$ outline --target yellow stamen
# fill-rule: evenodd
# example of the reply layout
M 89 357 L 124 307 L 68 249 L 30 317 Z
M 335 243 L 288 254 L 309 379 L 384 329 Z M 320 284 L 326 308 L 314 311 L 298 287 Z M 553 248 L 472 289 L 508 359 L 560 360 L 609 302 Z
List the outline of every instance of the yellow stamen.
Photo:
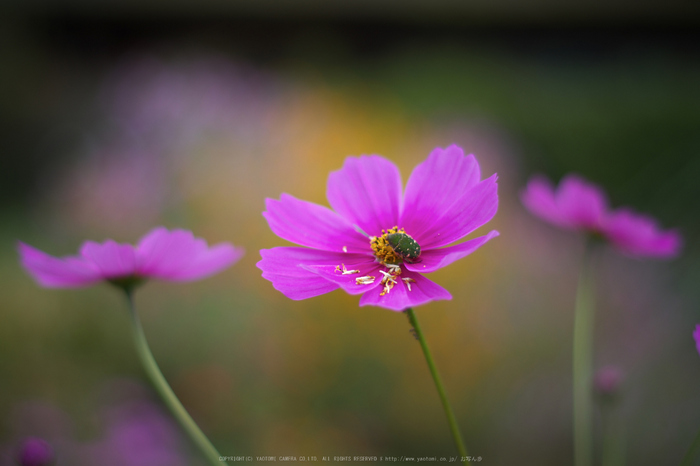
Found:
M 382 292 L 379 294 L 382 296 L 389 293 L 396 283 L 397 282 L 392 279 L 391 280 L 387 280 L 384 286 L 384 288 Z
M 357 277 L 356 280 L 356 284 L 359 285 L 366 285 L 371 284 L 375 281 L 375 277 L 373 276 L 365 276 L 361 277 Z
M 389 280 L 393 280 L 393 275 L 390 273 L 380 270 L 379 272 L 383 274 L 384 276 L 382 280 L 382 284 L 386 283 Z
M 405 277 L 401 279 L 405 282 L 405 283 L 408 289 L 408 291 L 411 291 L 411 287 L 410 283 L 415 283 L 415 280 L 409 277 Z
M 383 275 L 381 283 L 384 287 L 383 291 L 379 294 L 382 296 L 386 294 L 390 293 L 391 289 L 397 284 L 396 277 L 402 273 L 400 266 L 392 264 L 387 264 L 387 269 L 390 271 L 388 272 L 380 270 Z
M 360 270 L 348 270 L 344 264 L 339 265 L 341 266 L 336 266 L 335 272 L 341 272 L 342 274 L 343 275 L 356 274 L 360 273 Z M 342 266 L 342 271 L 341 269 Z

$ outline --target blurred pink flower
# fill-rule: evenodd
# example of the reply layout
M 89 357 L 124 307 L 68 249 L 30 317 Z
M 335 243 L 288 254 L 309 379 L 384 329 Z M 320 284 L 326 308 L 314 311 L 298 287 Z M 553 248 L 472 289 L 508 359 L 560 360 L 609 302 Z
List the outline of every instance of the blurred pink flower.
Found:
M 109 239 L 102 244 L 88 241 L 81 246 L 79 255 L 60 258 L 51 256 L 26 244 L 20 242 L 18 246 L 21 263 L 39 284 L 46 287 L 67 288 L 88 286 L 101 281 L 110 281 L 124 284 L 138 282 L 149 277 L 170 281 L 190 281 L 200 279 L 223 270 L 231 265 L 241 257 L 243 250 L 228 243 L 220 243 L 210 248 L 203 239 L 195 238 L 191 232 L 178 229 L 171 231 L 159 226 L 143 237 L 136 246 L 121 244 Z
M 276 77 L 256 68 L 232 61 L 225 56 L 190 54 L 163 59 L 153 56 L 131 57 L 108 70 L 99 89 L 99 116 L 85 143 L 83 155 L 63 170 L 53 171 L 46 184 L 49 204 L 58 224 L 64 224 L 67 218 L 72 228 L 102 232 L 130 234 L 182 210 L 190 197 L 190 184 L 196 175 L 211 166 L 214 158 L 223 157 L 236 163 L 247 154 L 256 153 L 260 143 L 270 144 L 280 132 L 277 121 L 280 108 L 286 105 L 286 88 Z M 228 157 L 232 151 L 240 156 Z
M 347 158 L 342 169 L 330 174 L 327 187 L 327 197 L 333 210 L 283 194 L 279 200 L 267 199 L 264 215 L 274 233 L 284 239 L 311 248 L 281 247 L 261 251 L 262 259 L 257 265 L 275 288 L 291 299 L 298 300 L 320 295 L 341 288 L 351 294 L 363 294 L 359 306 L 374 305 L 398 311 L 434 300 L 451 299 L 450 293 L 421 274 L 433 272 L 473 252 L 499 233 L 494 230 L 486 235 L 453 246 L 443 247 L 461 239 L 486 223 L 495 215 L 498 205 L 496 174 L 482 181 L 479 165 L 473 155 L 465 156 L 461 148 L 453 145 L 446 149 L 436 148 L 426 160 L 415 168 L 402 195 L 402 183 L 398 168 L 391 162 L 377 155 Z
M 593 387 L 596 393 L 603 396 L 613 396 L 617 394 L 623 379 L 623 375 L 620 369 L 614 366 L 606 366 L 596 371 L 593 382 Z
M 561 182 L 557 189 L 545 177 L 535 177 L 531 179 L 520 197 L 526 208 L 539 217 L 555 225 L 567 229 L 582 231 L 602 236 L 623 252 L 631 256 L 667 258 L 676 256 L 680 250 L 682 243 L 680 234 L 674 230 L 661 231 L 656 221 L 649 216 L 636 213 L 626 208 L 615 210 L 609 210 L 606 196 L 602 188 L 585 180 L 577 175 L 568 175 Z
M 185 447 L 186 443 L 173 419 L 156 403 L 151 399 L 149 390 L 138 382 L 128 379 L 115 379 L 106 384 L 100 395 L 102 407 L 99 413 L 99 418 L 103 427 L 103 435 L 97 441 L 84 445 L 81 456 L 84 464 L 98 464 L 106 466 L 183 466 L 191 463 L 187 457 Z
M 73 439 L 73 426 L 71 420 L 67 414 L 59 408 L 46 402 L 35 401 L 18 403 L 11 408 L 7 416 L 3 418 L 3 439 L 6 443 L 0 444 L 0 466 L 48 465 L 53 464 L 61 465 L 74 464 L 72 461 L 77 444 Z
M 696 344 L 696 348 L 699 354 L 700 352 L 700 324 L 698 324 L 695 329 L 693 333 L 693 336 L 695 340 Z
M 177 427 L 165 413 L 155 404 L 146 400 L 134 400 L 122 403 L 106 411 L 106 435 L 101 441 L 88 448 L 88 458 L 93 457 L 93 461 L 112 466 L 177 466 L 189 464 L 181 448 L 183 440 L 179 434 Z
M 93 466 L 97 464 L 108 466 L 181 466 L 192 464 L 185 442 L 175 422 L 151 396 L 151 392 L 138 382 L 128 379 L 115 379 L 108 382 L 97 398 L 98 408 L 91 424 L 98 428 L 86 442 L 77 440 L 70 417 L 58 407 L 42 402 L 27 402 L 19 404 L 11 410 L 5 432 L 10 442 L 0 445 L 0 466 L 48 465 L 65 466 Z M 39 460 L 53 459 L 49 464 Z
M 22 442 L 18 450 L 17 459 L 18 466 L 49 466 L 54 463 L 54 453 L 53 449 L 49 443 L 42 439 L 37 437 L 29 437 Z
M 132 228 L 138 225 L 149 225 L 157 222 L 161 215 L 177 197 L 169 190 L 167 164 L 156 153 L 136 147 L 97 147 L 83 160 L 59 178 L 56 188 L 50 191 L 52 209 L 61 221 L 67 221 L 78 229 L 99 227 L 101 231 L 130 233 Z
M 103 84 L 101 100 L 108 115 L 117 128 L 123 135 L 133 138 L 154 149 L 163 149 L 185 146 L 213 132 L 234 132 L 237 139 L 249 140 L 259 135 L 270 124 L 267 120 L 279 87 L 275 79 L 258 70 L 219 56 L 197 56 L 172 60 L 164 60 L 154 57 L 146 56 L 126 61 L 112 70 Z

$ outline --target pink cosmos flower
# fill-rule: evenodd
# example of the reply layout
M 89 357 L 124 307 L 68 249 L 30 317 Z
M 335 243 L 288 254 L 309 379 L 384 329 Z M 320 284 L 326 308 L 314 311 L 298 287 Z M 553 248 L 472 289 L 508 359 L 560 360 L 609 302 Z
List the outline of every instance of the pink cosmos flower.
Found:
M 700 324 L 698 324 L 695 329 L 693 333 L 693 337 L 696 343 L 696 348 L 699 354 L 700 352 Z
M 675 231 L 661 231 L 656 221 L 649 216 L 637 213 L 624 207 L 614 211 L 609 209 L 605 193 L 600 187 L 572 174 L 562 179 L 557 189 L 545 177 L 535 177 L 531 179 L 520 197 L 526 208 L 538 217 L 562 228 L 586 232 L 602 236 L 623 252 L 631 256 L 645 257 L 669 258 L 678 255 L 682 242 L 680 235 Z
M 191 232 L 177 229 L 171 231 L 159 226 L 144 236 L 135 247 L 129 244 L 120 244 L 110 239 L 102 243 L 87 241 L 81 246 L 79 255 L 60 258 L 51 256 L 26 244 L 20 242 L 18 246 L 21 263 L 33 278 L 42 286 L 58 288 L 72 288 L 88 286 L 101 281 L 109 281 L 116 284 L 132 285 L 149 278 L 153 278 L 171 281 L 191 281 L 200 279 L 223 270 L 231 265 L 242 256 L 243 250 L 225 242 L 209 247 L 203 239 L 195 238 Z
M 274 233 L 284 239 L 309 248 L 281 247 L 261 251 L 262 260 L 256 264 L 275 288 L 291 299 L 300 300 L 316 296 L 341 288 L 351 294 L 362 294 L 360 306 L 373 305 L 399 311 L 434 300 L 451 299 L 449 292 L 423 276 L 468 255 L 499 234 L 495 231 L 456 245 L 445 247 L 463 238 L 490 220 L 496 214 L 498 203 L 496 174 L 482 181 L 479 165 L 473 155 L 465 156 L 461 148 L 453 145 L 445 149 L 436 148 L 425 161 L 415 168 L 402 195 L 402 181 L 397 167 L 388 160 L 376 155 L 347 158 L 342 169 L 330 174 L 327 187 L 327 198 L 333 210 L 283 194 L 279 200 L 267 199 L 264 215 Z

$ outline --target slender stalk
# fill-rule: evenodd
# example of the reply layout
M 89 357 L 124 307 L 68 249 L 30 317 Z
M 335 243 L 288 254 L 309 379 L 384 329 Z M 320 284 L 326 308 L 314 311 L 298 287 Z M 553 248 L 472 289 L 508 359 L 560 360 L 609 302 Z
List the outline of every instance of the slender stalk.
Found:
M 601 405 L 601 418 L 603 438 L 601 466 L 624 466 L 625 461 L 624 442 L 624 428 L 619 411 L 616 406 L 609 402 L 603 402 Z
M 700 429 L 694 439 L 682 461 L 680 466 L 693 466 L 693 461 L 697 455 L 700 450 Z
M 412 308 L 409 308 L 404 311 L 407 315 L 410 323 L 414 330 L 416 337 L 420 344 L 426 359 L 430 371 L 434 381 L 444 410 L 448 421 L 449 427 L 458 450 L 461 456 L 464 460 L 464 465 L 467 466 L 471 464 L 467 459 L 467 454 L 457 422 L 450 404 L 448 400 L 440 377 L 433 359 L 415 314 Z
M 151 382 L 167 407 L 194 444 L 198 447 L 203 455 L 211 465 L 221 466 L 227 464 L 220 460 L 220 455 L 215 448 L 186 411 L 162 374 L 150 350 L 141 324 L 135 309 L 132 290 L 126 289 L 126 293 L 132 320 L 134 337 L 136 349 L 145 370 Z
M 573 398 L 574 466 L 592 466 L 592 398 L 591 394 L 592 382 L 592 345 L 594 321 L 594 289 L 592 275 L 592 246 L 589 242 L 585 248 L 583 263 L 579 278 L 575 309 L 573 344 Z

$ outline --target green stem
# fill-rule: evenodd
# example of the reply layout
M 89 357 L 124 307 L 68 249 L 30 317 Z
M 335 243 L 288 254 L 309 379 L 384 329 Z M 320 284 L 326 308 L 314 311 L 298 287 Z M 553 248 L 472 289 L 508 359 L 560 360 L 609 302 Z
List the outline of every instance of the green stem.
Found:
M 700 450 L 700 429 L 695 438 L 689 448 L 681 463 L 681 466 L 692 466 L 693 460 L 697 455 Z
M 588 244 L 584 254 L 584 260 L 580 274 L 576 299 L 575 310 L 573 344 L 573 398 L 574 410 L 573 414 L 574 452 L 575 466 L 591 466 L 592 462 L 592 398 L 591 394 L 592 382 L 592 347 L 594 316 L 594 289 L 592 277 L 591 250 L 592 246 Z
M 624 466 L 625 459 L 624 444 L 624 433 L 622 419 L 615 403 L 604 401 L 601 404 L 601 419 L 603 438 L 601 466 Z
M 462 439 L 457 422 L 450 404 L 447 398 L 443 385 L 431 354 L 415 314 L 412 308 L 409 308 L 404 311 L 407 314 L 409 321 L 415 332 L 415 335 L 420 344 L 426 359 L 430 371 L 434 381 L 444 410 L 448 421 L 449 427 L 458 450 L 464 461 L 464 466 L 469 466 L 470 462 L 467 459 L 467 452 Z
M 126 288 L 126 293 L 132 320 L 134 337 L 137 352 L 144 368 L 154 387 L 167 407 L 194 444 L 198 447 L 211 465 L 219 466 L 227 464 L 220 460 L 220 455 L 215 448 L 189 415 L 176 396 L 161 372 L 150 350 L 141 324 L 135 309 L 132 291 Z

